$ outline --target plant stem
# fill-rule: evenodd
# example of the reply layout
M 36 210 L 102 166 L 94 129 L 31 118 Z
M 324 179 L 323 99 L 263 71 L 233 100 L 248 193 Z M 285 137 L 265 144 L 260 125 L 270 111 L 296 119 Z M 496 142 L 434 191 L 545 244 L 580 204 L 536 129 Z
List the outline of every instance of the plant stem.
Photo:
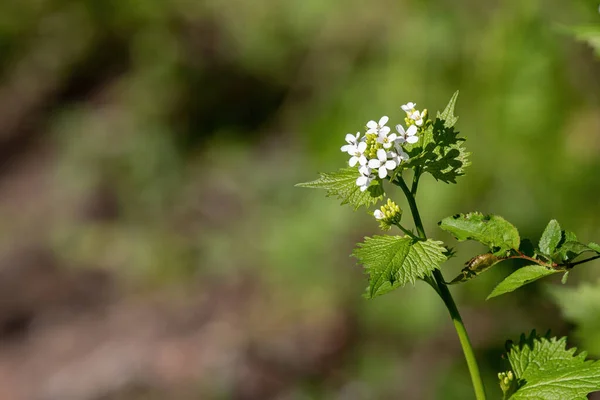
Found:
M 435 269 L 433 273 L 436 289 L 448 310 L 458 336 L 467 364 L 470 373 L 475 394 L 477 400 L 486 400 L 485 391 L 476 359 L 465 327 L 457 307 L 447 286 L 443 277 L 442 273 L 439 269 Z M 410 190 L 400 175 L 395 182 L 403 191 L 408 201 L 411 211 L 417 232 L 422 239 L 426 240 L 426 236 L 415 199 L 417 178 L 413 182 L 413 191 Z M 432 283 L 428 282 L 433 287 Z
M 583 260 L 568 264 L 569 267 L 571 267 L 585 263 L 596 259 L 600 258 L 600 255 L 598 255 L 587 259 Z

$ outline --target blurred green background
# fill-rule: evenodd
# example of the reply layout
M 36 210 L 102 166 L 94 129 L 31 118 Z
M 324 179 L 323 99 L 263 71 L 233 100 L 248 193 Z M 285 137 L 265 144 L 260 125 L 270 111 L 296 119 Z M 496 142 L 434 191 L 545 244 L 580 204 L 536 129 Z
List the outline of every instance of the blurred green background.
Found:
M 456 248 L 459 255 L 442 267 L 447 280 L 456 275 L 466 260 L 484 249 L 477 244 L 457 243 L 435 225 L 443 216 L 476 210 L 501 215 L 518 226 L 522 236 L 536 240 L 552 217 L 585 241 L 600 241 L 600 63 L 591 48 L 565 32 L 561 27 L 600 23 L 597 1 L 580 0 L 443 1 L 193 0 L 11 0 L 0 2 L 0 311 L 0 399 L 279 399 L 472 399 L 468 372 L 446 310 L 431 289 L 422 282 L 369 302 L 361 298 L 367 279 L 349 255 L 356 241 L 379 230 L 371 217 L 325 197 L 323 192 L 294 188 L 294 184 L 340 167 L 347 159 L 339 150 L 345 133 L 359 131 L 367 121 L 387 114 L 397 121 L 404 116 L 398 107 L 410 100 L 431 111 L 443 108 L 453 92 L 459 89 L 457 128 L 466 136 L 473 164 L 455 186 L 423 178 L 418 199 L 428 234 Z M 600 358 L 600 261 L 575 269 L 565 288 L 552 278 L 485 303 L 485 297 L 516 265 L 502 264 L 474 281 L 452 288 L 475 346 L 491 400 L 500 397 L 496 373 L 507 369 L 502 356 L 504 342 L 532 329 L 570 335 L 570 344 L 587 348 Z

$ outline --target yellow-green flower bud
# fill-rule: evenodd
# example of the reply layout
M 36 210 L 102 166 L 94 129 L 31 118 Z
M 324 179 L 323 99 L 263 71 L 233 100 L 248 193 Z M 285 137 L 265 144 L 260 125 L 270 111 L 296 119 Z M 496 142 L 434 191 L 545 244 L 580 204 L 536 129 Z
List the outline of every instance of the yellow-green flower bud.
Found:
M 379 210 L 375 210 L 374 215 L 375 218 L 380 221 L 380 225 L 381 229 L 386 230 L 390 230 L 391 226 L 399 223 L 402 215 L 402 211 L 398 205 L 390 199 L 388 199 L 386 204 L 382 205 Z

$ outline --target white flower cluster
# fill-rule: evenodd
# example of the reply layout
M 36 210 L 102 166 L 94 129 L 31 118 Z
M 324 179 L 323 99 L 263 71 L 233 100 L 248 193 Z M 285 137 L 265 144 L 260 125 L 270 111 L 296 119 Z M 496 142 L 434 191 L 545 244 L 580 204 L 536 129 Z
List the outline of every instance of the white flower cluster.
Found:
M 355 134 L 347 134 L 345 138 L 347 144 L 341 147 L 341 151 L 348 153 L 351 157 L 348 164 L 352 167 L 357 166 L 361 176 L 355 181 L 361 191 L 365 191 L 374 179 L 383 179 L 388 176 L 392 176 L 394 171 L 404 162 L 408 161 L 409 157 L 401 146 L 405 143 L 413 144 L 418 141 L 418 128 L 423 125 L 426 115 L 426 110 L 420 112 L 415 109 L 416 104 L 410 102 L 401 107 L 407 114 L 406 122 L 409 128 L 405 129 L 400 123 L 396 127 L 397 133 L 390 133 L 391 129 L 386 125 L 390 119 L 385 115 L 377 122 L 372 120 L 367 123 L 367 131 L 363 137 L 359 131 Z

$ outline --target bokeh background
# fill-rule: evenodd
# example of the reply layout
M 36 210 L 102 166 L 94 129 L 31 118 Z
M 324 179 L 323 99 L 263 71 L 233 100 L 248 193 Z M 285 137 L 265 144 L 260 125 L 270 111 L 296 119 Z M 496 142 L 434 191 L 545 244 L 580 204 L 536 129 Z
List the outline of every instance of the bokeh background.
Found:
M 339 151 L 345 133 L 358 131 L 369 120 L 388 114 L 395 122 L 404 117 L 398 106 L 410 100 L 433 111 L 443 108 L 453 92 L 460 88 L 457 128 L 467 137 L 473 165 L 455 186 L 423 178 L 418 199 L 428 233 L 456 248 L 459 255 L 442 267 L 447 280 L 456 275 L 465 261 L 484 249 L 477 244 L 457 243 L 435 225 L 445 215 L 476 210 L 501 215 L 517 224 L 522 236 L 536 240 L 552 217 L 585 241 L 600 241 L 600 61 L 590 46 L 575 39 L 564 27 L 600 24 L 597 1 L 519 0 L 496 1 L 216 0 L 7 0 L 0 3 L 0 400 L 258 399 L 467 399 L 473 397 L 466 366 L 446 311 L 434 292 L 422 282 L 368 302 L 361 297 L 367 280 L 350 255 L 355 242 L 378 231 L 376 222 L 363 211 L 356 212 L 319 192 L 293 186 L 341 166 L 347 158 Z M 565 287 L 552 278 L 485 303 L 485 297 L 516 265 L 502 264 L 474 281 L 452 288 L 470 332 L 491 399 L 500 397 L 496 374 L 507 368 L 502 356 L 504 342 L 534 328 L 570 336 L 570 343 L 600 355 L 600 261 L 576 269 Z

